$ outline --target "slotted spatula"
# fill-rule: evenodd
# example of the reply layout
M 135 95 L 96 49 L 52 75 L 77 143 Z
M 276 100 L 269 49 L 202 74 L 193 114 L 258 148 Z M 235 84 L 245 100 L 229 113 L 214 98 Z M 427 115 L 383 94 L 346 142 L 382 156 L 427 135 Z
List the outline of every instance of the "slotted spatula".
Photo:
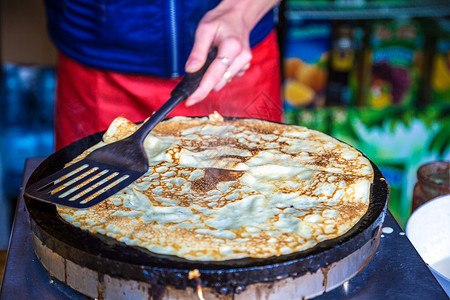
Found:
M 143 145 L 143 141 L 150 131 L 161 121 L 181 102 L 185 100 L 197 89 L 204 74 L 211 63 L 217 57 L 217 48 L 209 52 L 205 65 L 196 73 L 187 73 L 171 93 L 171 98 L 164 103 L 136 132 L 124 139 L 104 146 L 92 152 L 83 159 L 37 182 L 26 188 L 25 193 L 28 197 L 45 202 L 81 209 L 92 207 L 131 184 L 148 170 L 148 160 Z

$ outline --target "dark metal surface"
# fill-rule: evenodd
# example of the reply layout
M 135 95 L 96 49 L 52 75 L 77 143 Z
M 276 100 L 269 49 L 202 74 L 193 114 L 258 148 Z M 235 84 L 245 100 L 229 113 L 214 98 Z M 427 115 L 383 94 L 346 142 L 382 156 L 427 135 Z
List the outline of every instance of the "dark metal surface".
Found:
M 392 228 L 393 232 L 382 237 L 378 251 L 367 267 L 351 280 L 330 292 L 316 298 L 320 300 L 338 299 L 449 299 L 390 213 L 388 211 L 383 226 Z M 49 277 L 46 271 L 35 256 L 31 243 L 31 233 L 29 219 L 22 196 L 18 202 L 14 224 L 0 296 L 0 300 L 17 299 L 62 299 L 83 300 L 87 298 L 58 281 Z M 24 182 L 42 160 L 38 159 L 32 159 L 27 161 L 24 178 Z
M 94 235 L 76 228 L 62 220 L 57 213 L 55 206 L 25 197 L 26 206 L 30 214 L 32 230 L 45 245 L 63 257 L 79 265 L 107 274 L 121 278 L 147 282 L 154 286 L 163 286 L 170 285 L 180 289 L 196 285 L 187 276 L 190 270 L 197 269 L 201 272 L 203 285 L 214 289 L 221 294 L 228 294 L 252 284 L 262 282 L 273 282 L 288 277 L 298 277 L 308 273 L 314 273 L 321 268 L 325 268 L 330 264 L 340 260 L 357 250 L 375 236 L 383 222 L 386 210 L 388 194 L 387 184 L 378 168 L 372 164 L 375 173 L 368 211 L 354 227 L 345 234 L 337 238 L 325 241 L 308 250 L 281 256 L 262 259 L 250 258 L 216 262 L 192 261 L 174 256 L 156 254 L 142 248 L 128 246 L 113 239 L 102 235 Z M 59 150 L 47 158 L 33 173 L 27 183 L 28 186 L 53 173 L 86 149 L 100 141 L 103 135 L 101 132 L 82 139 Z

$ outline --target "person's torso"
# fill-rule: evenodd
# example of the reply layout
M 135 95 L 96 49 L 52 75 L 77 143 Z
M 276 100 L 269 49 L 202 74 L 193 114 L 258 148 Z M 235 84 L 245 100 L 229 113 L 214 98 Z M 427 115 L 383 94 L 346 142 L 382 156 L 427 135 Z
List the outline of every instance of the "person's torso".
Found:
M 198 23 L 205 13 L 213 8 L 218 4 L 219 0 L 192 0 L 188 1 L 176 0 L 45 0 L 48 20 L 48 31 L 57 48 L 68 56 L 82 64 L 96 68 L 120 72 L 153 75 L 167 78 L 183 75 L 185 63 L 193 45 L 195 33 Z M 250 42 L 252 46 L 260 42 L 274 27 L 273 13 L 271 10 L 256 26 L 251 33 Z

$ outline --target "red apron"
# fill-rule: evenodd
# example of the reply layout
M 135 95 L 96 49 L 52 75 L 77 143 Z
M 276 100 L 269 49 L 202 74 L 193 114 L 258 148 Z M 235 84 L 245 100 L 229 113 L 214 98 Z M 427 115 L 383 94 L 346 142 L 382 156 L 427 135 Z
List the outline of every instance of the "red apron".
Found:
M 55 114 L 55 147 L 58 149 L 83 137 L 106 129 L 116 117 L 122 116 L 134 122 L 139 122 L 146 119 L 170 97 L 170 92 L 181 79 L 163 79 L 155 77 L 142 75 L 133 75 L 94 69 L 80 64 L 59 52 Z M 280 86 L 279 51 L 275 32 L 272 32 L 268 37 L 252 49 L 253 57 L 250 67 L 242 77 L 236 77 L 219 92 L 211 92 L 207 98 L 199 103 L 187 108 L 183 102 L 171 112 L 168 117 L 179 116 L 205 116 L 217 111 L 223 116 L 256 118 L 282 122 L 282 108 Z

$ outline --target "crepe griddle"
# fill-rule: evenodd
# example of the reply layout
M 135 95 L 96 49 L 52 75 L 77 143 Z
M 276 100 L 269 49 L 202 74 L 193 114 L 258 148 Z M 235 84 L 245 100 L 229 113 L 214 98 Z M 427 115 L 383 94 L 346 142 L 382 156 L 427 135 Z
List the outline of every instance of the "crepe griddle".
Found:
M 96 298 L 144 296 L 150 299 L 190 299 L 194 297 L 199 285 L 203 286 L 203 294 L 213 294 L 221 299 L 234 298 L 250 299 L 248 297 L 275 299 L 281 296 L 291 298 L 312 297 L 338 286 L 355 275 L 368 264 L 378 248 L 382 225 L 386 211 L 388 195 L 388 186 L 379 169 L 371 162 L 374 172 L 374 179 L 371 189 L 370 201 L 368 210 L 358 223 L 345 234 L 334 239 L 322 241 L 312 248 L 291 254 L 267 258 L 247 258 L 213 262 L 187 260 L 176 256 L 156 254 L 143 248 L 130 246 L 103 235 L 95 235 L 77 228 L 66 222 L 58 215 L 54 205 L 34 200 L 25 196 L 25 202 L 30 218 L 35 253 L 50 275 L 88 296 Z M 85 150 L 102 140 L 104 132 L 100 132 L 81 139 L 57 151 L 42 162 L 30 176 L 26 186 L 34 183 L 61 168 Z M 200 279 L 189 279 L 189 272 L 196 269 L 200 272 Z

